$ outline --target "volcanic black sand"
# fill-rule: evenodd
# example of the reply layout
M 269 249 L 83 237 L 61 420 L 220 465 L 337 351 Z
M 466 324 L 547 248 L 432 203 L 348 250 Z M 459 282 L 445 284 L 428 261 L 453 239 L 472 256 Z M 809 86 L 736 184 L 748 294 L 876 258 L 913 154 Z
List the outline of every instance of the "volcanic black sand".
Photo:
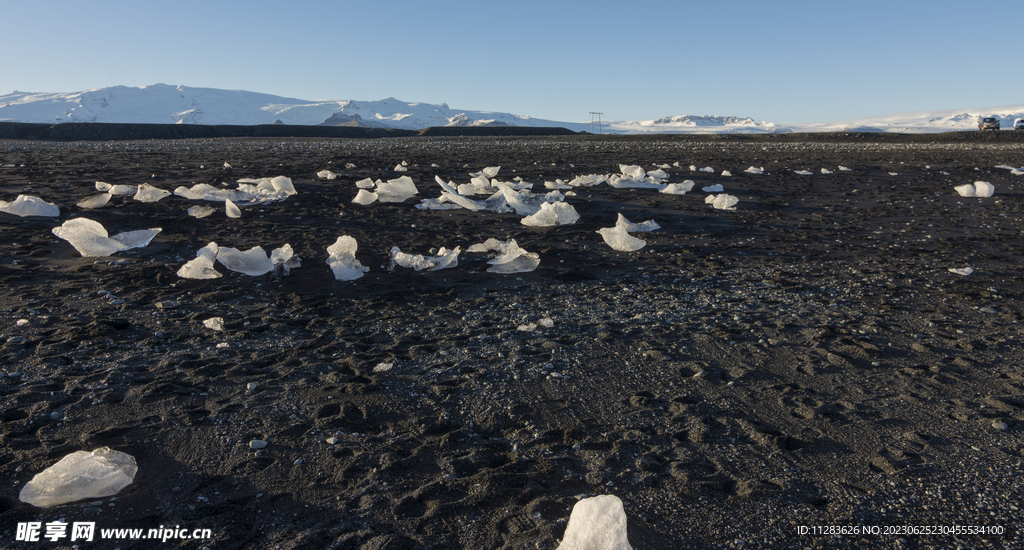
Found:
M 373 548 L 557 548 L 573 504 L 583 497 L 610 493 L 623 499 L 633 548 L 1020 548 L 1024 468 L 1023 179 L 1004 167 L 1024 167 L 1023 133 L 924 136 L 820 135 L 777 138 L 429 137 L 366 139 L 214 139 L 170 141 L 0 142 L 0 200 L 31 194 L 61 206 L 60 218 L 22 218 L 0 213 L 0 343 L 2 432 L 0 436 L 0 548 Z M 668 166 L 669 182 L 696 181 L 686 196 L 600 186 L 576 188 L 566 199 L 582 217 L 575 225 L 529 229 L 516 214 L 416 210 L 419 199 L 439 196 L 433 176 L 468 184 L 470 172 L 500 165 L 499 181 L 520 177 L 544 193 L 544 181 L 619 172 L 619 165 Z M 39 510 L 17 499 L 29 479 L 73 451 L 105 446 L 133 455 L 140 468 L 133 484 L 114 497 Z M 75 202 L 96 193 L 94 182 L 175 187 L 274 176 L 290 176 L 299 194 L 226 218 L 222 209 L 202 220 L 185 214 L 195 202 L 174 195 L 152 204 L 116 196 L 100 210 L 80 210 Z M 431 272 L 387 268 L 391 246 L 415 254 L 479 243 L 490 237 L 513 239 L 542 259 L 537 271 L 512 275 L 486 273 L 488 254 L 462 253 L 457 267 Z M 182 280 L 175 272 L 209 241 L 236 248 L 293 246 L 302 267 L 253 278 L 218 267 L 222 279 Z M 94 521 L 97 529 L 210 528 L 212 541 L 16 542 L 17 523 Z M 149 246 L 103 258 L 84 258 L 50 230 L 76 215 L 99 221 L 112 233 L 160 226 L 162 231 Z M 352 205 L 360 178 L 394 179 L 403 160 L 421 195 L 401 203 Z M 595 232 L 614 225 L 618 212 L 637 223 L 653 218 L 663 229 L 635 235 L 648 241 L 638 253 L 615 252 Z M 334 281 L 324 249 L 342 235 L 355 237 L 367 276 L 352 282 Z M 717 183 L 740 199 L 735 211 L 712 210 L 700 188 Z M 992 198 L 962 198 L 952 188 L 982 180 L 996 186 Z M 211 316 L 226 320 L 223 333 L 202 325 Z M 828 526 L 858 528 L 860 534 L 834 535 Z M 324 168 L 341 174 L 334 181 L 315 177 Z M 967 534 L 973 525 L 1004 534 Z M 555 325 L 518 330 L 548 317 Z M 253 439 L 270 443 L 257 453 L 248 445 Z

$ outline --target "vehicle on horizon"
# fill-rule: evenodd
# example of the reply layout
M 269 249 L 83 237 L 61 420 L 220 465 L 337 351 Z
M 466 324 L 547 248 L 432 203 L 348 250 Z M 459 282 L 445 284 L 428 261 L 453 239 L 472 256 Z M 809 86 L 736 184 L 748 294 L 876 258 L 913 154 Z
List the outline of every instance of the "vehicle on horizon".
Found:
M 1000 130 L 1001 126 L 999 118 L 995 117 L 983 117 L 979 122 L 979 131 L 990 130 Z
M 1024 118 L 1019 118 L 1014 121 L 1013 128 L 1016 130 L 1024 130 Z

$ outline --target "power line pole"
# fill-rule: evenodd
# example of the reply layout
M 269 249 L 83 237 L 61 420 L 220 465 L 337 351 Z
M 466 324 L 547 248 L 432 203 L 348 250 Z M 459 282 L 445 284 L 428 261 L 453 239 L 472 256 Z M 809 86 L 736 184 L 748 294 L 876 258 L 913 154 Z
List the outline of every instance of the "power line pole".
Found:
M 602 125 L 601 120 L 601 116 L 604 114 L 600 112 L 589 112 L 592 116 L 591 127 L 591 133 L 593 133 L 595 118 L 596 117 L 598 125 L 598 132 L 600 135 Z

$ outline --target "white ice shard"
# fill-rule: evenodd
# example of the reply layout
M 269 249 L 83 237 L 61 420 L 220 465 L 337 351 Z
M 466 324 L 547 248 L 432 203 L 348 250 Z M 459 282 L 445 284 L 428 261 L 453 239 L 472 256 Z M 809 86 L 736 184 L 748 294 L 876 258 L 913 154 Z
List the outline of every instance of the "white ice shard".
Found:
M 352 201 L 354 204 L 367 205 L 371 204 L 377 201 L 378 197 L 377 193 L 370 192 L 365 189 L 359 189 L 356 195 Z
M 33 477 L 24 487 L 19 494 L 19 500 L 37 507 L 45 508 L 86 499 L 96 499 L 114 495 L 132 483 L 138 470 L 134 457 L 125 453 L 103 447 L 90 451 L 77 451 L 66 456 L 56 463 Z
M 702 187 L 702 191 L 709 193 L 719 193 L 724 191 L 724 188 L 722 184 L 716 184 L 714 185 Z
M 639 250 L 647 244 L 644 240 L 630 236 L 624 226 L 616 226 L 611 228 L 602 228 L 597 231 L 602 237 L 606 244 L 617 251 L 626 252 L 631 252 Z
M 614 495 L 600 495 L 582 499 L 574 505 L 561 542 L 556 550 L 633 550 L 628 540 L 627 521 L 622 501 Z
M 170 192 L 144 183 L 138 186 L 137 191 L 133 198 L 138 201 L 148 203 L 158 202 L 160 200 L 170 195 Z
M 254 194 L 254 198 L 248 202 L 252 204 L 272 202 L 283 200 L 290 196 L 297 194 L 291 179 L 284 176 L 279 176 L 272 178 L 261 178 L 257 179 L 249 178 L 245 178 L 237 180 L 239 192 Z
M 0 212 L 4 212 L 23 217 L 35 216 L 48 217 L 58 217 L 60 213 L 59 207 L 53 203 L 48 203 L 37 197 L 25 195 L 18 195 L 14 201 L 0 201 Z
M 218 188 L 208 184 L 196 184 L 190 188 L 181 186 L 175 189 L 174 194 L 190 200 L 202 200 L 218 202 L 222 202 L 226 200 L 230 200 L 237 203 L 242 202 L 249 202 L 257 199 L 255 188 L 251 191 L 246 191 Z
M 757 167 L 751 166 L 744 170 L 744 172 L 756 175 L 761 175 L 765 172 L 764 171 L 763 167 L 759 168 Z
M 112 185 L 104 182 L 96 181 L 95 186 L 98 191 L 110 193 L 112 195 L 132 195 L 137 193 L 137 187 L 129 185 Z
M 227 218 L 241 218 L 241 212 L 237 205 L 229 199 L 225 199 L 225 210 Z
M 797 171 L 793 171 L 797 174 L 800 175 L 813 175 L 813 172 L 812 172 L 808 170 L 801 170 Z
M 426 210 L 449 210 L 462 209 L 463 207 L 448 201 L 444 196 L 437 198 L 432 198 L 422 199 L 420 203 L 415 206 L 417 209 Z
M 327 247 L 328 256 L 327 263 L 331 269 L 336 279 L 340 281 L 349 281 L 361 278 L 370 269 L 361 264 L 355 257 L 358 245 L 355 239 L 349 235 L 339 236 L 335 243 Z
M 715 169 L 714 171 L 713 167 L 707 166 L 709 167 L 706 167 L 699 169 L 699 171 L 704 172 L 710 173 L 714 173 Z
M 540 209 L 537 213 L 523 218 L 521 222 L 523 225 L 535 227 L 543 227 L 573 224 L 578 220 L 580 216 L 572 206 L 563 202 L 550 203 L 546 202 L 540 205 Z
M 567 182 L 567 185 L 574 187 L 590 187 L 607 181 L 608 177 L 607 175 L 602 175 L 593 174 L 589 175 L 578 176 Z
M 485 167 L 482 171 L 478 172 L 473 172 L 469 174 L 473 178 L 480 177 L 484 177 L 489 179 L 496 177 L 501 167 L 497 166 L 498 167 Z
M 737 197 L 726 194 L 719 194 L 717 195 L 710 195 L 706 198 L 706 202 L 716 209 L 727 210 L 735 210 L 735 206 L 739 201 Z
M 273 270 L 274 265 L 262 247 L 256 246 L 244 252 L 234 248 L 222 247 L 217 251 L 216 259 L 229 270 L 245 274 L 251 276 L 258 276 L 266 274 Z
M 91 196 L 81 200 L 77 204 L 78 207 L 88 209 L 94 209 L 102 207 L 108 203 L 112 195 L 105 192 Z
M 337 174 L 329 170 L 322 170 L 317 173 L 318 177 L 323 179 L 332 180 L 336 179 Z
M 414 195 L 419 193 L 412 179 L 408 176 L 402 176 L 402 177 L 384 182 L 377 183 L 377 194 L 384 193 L 395 195 Z
M 670 183 L 658 192 L 662 193 L 683 195 L 692 190 L 695 184 L 694 180 L 686 180 L 681 183 Z
M 297 194 L 292 181 L 290 178 L 283 176 L 279 176 L 272 178 L 271 183 L 273 188 L 277 193 L 289 196 Z
M 453 250 L 449 250 L 443 247 L 441 247 L 436 256 L 428 257 L 404 253 L 397 247 L 393 247 L 391 251 L 391 265 L 390 267 L 393 271 L 395 265 L 413 269 L 417 271 L 425 270 L 432 271 L 458 266 L 457 258 L 461 250 L 459 246 Z
M 219 247 L 215 242 L 211 242 L 198 250 L 196 258 L 186 263 L 178 270 L 177 275 L 182 278 L 195 279 L 210 279 L 222 277 L 220 273 L 215 270 L 214 265 Z
M 499 255 L 487 262 L 493 266 L 488 268 L 487 272 L 505 274 L 531 272 L 537 269 L 540 262 L 539 255 L 535 253 L 530 253 L 519 247 L 515 240 L 501 241 L 491 238 L 483 243 L 473 245 L 467 249 L 467 252 L 480 252 L 497 251 Z
M 216 211 L 214 208 L 207 206 L 196 206 L 189 208 L 187 212 L 190 216 L 198 218 L 204 218 L 211 215 Z
M 978 181 L 973 184 L 967 184 L 955 187 L 955 191 L 962 197 L 983 197 L 981 198 L 991 197 L 994 193 L 994 187 L 990 182 Z
M 841 166 L 838 166 L 838 170 L 843 171 L 851 171 L 853 170 L 849 168 L 844 166 L 839 165 Z
M 213 317 L 203 321 L 203 325 L 207 328 L 216 331 L 223 331 L 224 327 L 224 321 L 222 317 Z
M 957 274 L 965 276 L 972 274 L 974 272 L 973 268 L 967 267 L 963 268 L 949 268 L 948 271 Z
M 356 183 L 357 188 L 364 189 L 372 189 L 375 185 L 372 179 L 366 178 L 358 181 Z
M 441 187 L 443 191 L 442 195 L 447 201 L 458 205 L 464 208 L 474 211 L 484 210 L 487 206 L 480 202 L 469 199 L 458 193 L 450 184 L 443 181 L 439 176 L 435 176 L 435 180 Z
M 833 172 L 825 168 L 821 168 L 821 174 L 828 175 L 828 174 L 832 174 Z
M 975 186 L 972 184 L 963 184 L 965 185 L 956 186 L 954 189 L 961 197 L 975 197 Z
M 116 252 L 133 248 L 140 248 L 146 246 L 162 229 L 155 228 L 125 232 L 109 237 L 105 228 L 98 222 L 85 218 L 76 218 L 67 221 L 60 226 L 52 229 L 52 233 L 58 237 L 69 242 L 83 257 L 97 257 L 108 256 Z
M 625 228 L 627 232 L 649 232 L 662 228 L 654 220 L 650 220 L 640 223 L 632 223 L 619 212 L 616 224 L 616 226 Z
M 619 165 L 620 170 L 623 176 L 638 181 L 643 179 L 647 176 L 645 172 L 640 166 L 636 165 Z

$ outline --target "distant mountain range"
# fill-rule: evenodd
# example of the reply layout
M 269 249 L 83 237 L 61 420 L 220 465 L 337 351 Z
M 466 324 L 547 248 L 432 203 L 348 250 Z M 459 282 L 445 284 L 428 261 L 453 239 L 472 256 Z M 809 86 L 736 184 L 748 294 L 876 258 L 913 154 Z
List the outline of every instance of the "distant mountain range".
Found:
M 266 124 L 356 126 L 412 130 L 440 126 L 504 126 L 563 127 L 575 131 L 599 131 L 590 122 L 570 122 L 539 119 L 509 113 L 452 109 L 446 104 L 409 103 L 392 98 L 375 101 L 338 100 L 302 100 L 252 92 L 156 84 L 137 88 L 120 86 L 69 93 L 29 93 L 16 91 L 0 97 L 0 122 L 64 123 L 83 122 L 225 125 L 257 125 Z M 773 123 L 735 116 L 671 116 L 645 121 L 605 121 L 600 130 L 604 133 L 629 134 L 646 133 L 757 133 L 847 131 L 925 133 L 977 129 L 977 121 L 984 116 L 1001 117 L 1004 128 L 1011 128 L 1015 119 L 1024 117 L 1024 104 L 997 108 L 917 112 L 829 123 L 799 124 Z

